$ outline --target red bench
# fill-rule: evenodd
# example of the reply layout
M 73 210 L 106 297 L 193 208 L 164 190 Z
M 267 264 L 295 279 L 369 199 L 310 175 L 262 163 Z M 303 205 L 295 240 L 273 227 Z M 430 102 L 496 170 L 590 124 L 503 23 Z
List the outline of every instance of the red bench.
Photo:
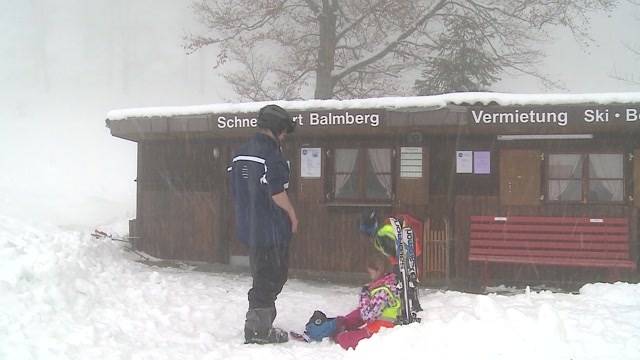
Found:
M 589 218 L 512 216 L 508 217 L 478 216 L 471 216 L 470 227 L 469 262 L 483 264 L 483 283 L 487 284 L 489 277 L 488 263 L 521 264 L 580 267 L 605 268 L 609 270 L 610 281 L 619 279 L 619 269 L 636 270 L 636 262 L 631 259 L 629 240 L 629 226 L 627 218 Z

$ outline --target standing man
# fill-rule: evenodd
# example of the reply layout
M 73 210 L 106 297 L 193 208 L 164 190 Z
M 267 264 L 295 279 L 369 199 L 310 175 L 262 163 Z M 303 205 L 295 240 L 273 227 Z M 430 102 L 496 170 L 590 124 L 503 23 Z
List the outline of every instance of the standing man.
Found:
M 267 105 L 260 110 L 257 118 L 259 130 L 254 137 L 240 147 L 235 154 L 229 171 L 232 195 L 235 208 L 236 234 L 239 240 L 249 247 L 250 268 L 253 280 L 252 288 L 248 292 L 249 309 L 246 315 L 245 328 L 245 343 L 265 344 L 270 343 L 280 343 L 288 341 L 288 333 L 272 326 L 276 315 L 275 301 L 287 280 L 289 259 L 289 243 L 293 233 L 297 232 L 298 219 L 286 191 L 289 183 L 289 166 L 282 153 L 281 143 L 289 133 L 293 133 L 295 124 L 288 112 L 277 105 Z

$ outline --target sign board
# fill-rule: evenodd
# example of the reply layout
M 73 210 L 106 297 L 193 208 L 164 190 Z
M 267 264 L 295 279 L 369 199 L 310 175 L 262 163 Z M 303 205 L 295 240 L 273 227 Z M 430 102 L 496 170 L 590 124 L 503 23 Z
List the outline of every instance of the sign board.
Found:
M 400 178 L 421 178 L 423 169 L 423 151 L 422 147 L 400 147 Z
M 474 174 L 490 174 L 490 167 L 491 169 L 490 162 L 490 151 L 474 151 L 473 156 L 473 170 Z
M 501 131 L 508 132 L 516 129 L 534 134 L 541 129 L 567 129 L 590 130 L 605 129 L 613 127 L 627 127 L 640 125 L 640 106 L 631 106 L 616 105 L 612 106 L 597 106 L 575 107 L 562 106 L 512 107 L 475 107 L 470 110 L 468 117 L 468 124 L 475 128 L 492 128 Z
M 301 148 L 301 177 L 306 178 L 321 178 L 321 157 L 321 148 Z
M 383 112 L 372 110 L 355 110 L 338 110 L 319 112 L 290 112 L 292 119 L 296 122 L 297 126 L 304 127 L 371 127 L 375 128 L 381 125 L 383 118 Z M 253 128 L 257 127 L 257 114 L 223 114 L 215 116 L 215 126 L 219 129 Z
M 473 172 L 473 151 L 456 151 L 456 173 L 461 174 L 469 174 Z

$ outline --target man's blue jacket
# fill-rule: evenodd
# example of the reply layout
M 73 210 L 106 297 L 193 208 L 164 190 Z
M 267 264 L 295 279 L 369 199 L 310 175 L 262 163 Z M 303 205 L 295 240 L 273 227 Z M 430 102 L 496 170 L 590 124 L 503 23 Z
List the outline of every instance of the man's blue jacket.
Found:
M 273 138 L 258 132 L 254 137 L 244 144 L 235 152 L 229 171 L 232 197 L 235 209 L 236 233 L 237 238 L 247 246 L 255 247 L 287 246 L 291 238 L 291 224 L 287 213 L 273 201 L 272 196 L 286 190 L 289 184 L 289 167 L 281 152 L 279 145 Z

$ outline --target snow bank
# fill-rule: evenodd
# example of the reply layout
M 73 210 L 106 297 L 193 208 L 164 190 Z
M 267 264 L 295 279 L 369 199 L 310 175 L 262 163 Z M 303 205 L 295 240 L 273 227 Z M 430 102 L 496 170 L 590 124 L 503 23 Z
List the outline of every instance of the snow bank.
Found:
M 150 267 L 133 261 L 134 255 L 123 250 L 121 243 L 94 239 L 82 232 L 63 231 L 53 227 L 33 226 L 0 215 L 0 359 L 15 359 L 292 359 L 318 360 L 331 359 L 425 358 L 430 359 L 637 359 L 640 352 L 640 286 L 636 284 L 588 284 L 577 294 L 527 291 L 517 295 L 477 295 L 448 291 L 422 291 L 421 301 L 424 308 L 422 323 L 388 329 L 361 343 L 357 350 L 345 351 L 330 341 L 308 344 L 293 341 L 286 344 L 261 346 L 242 344 L 242 326 L 247 304 L 246 295 L 251 279 L 243 275 L 195 273 L 184 270 Z M 278 300 L 279 314 L 275 324 L 285 328 L 300 330 L 314 309 L 322 309 L 329 315 L 345 314 L 355 305 L 358 288 L 291 280 Z M 126 225 L 117 224 L 108 231 L 125 231 Z

